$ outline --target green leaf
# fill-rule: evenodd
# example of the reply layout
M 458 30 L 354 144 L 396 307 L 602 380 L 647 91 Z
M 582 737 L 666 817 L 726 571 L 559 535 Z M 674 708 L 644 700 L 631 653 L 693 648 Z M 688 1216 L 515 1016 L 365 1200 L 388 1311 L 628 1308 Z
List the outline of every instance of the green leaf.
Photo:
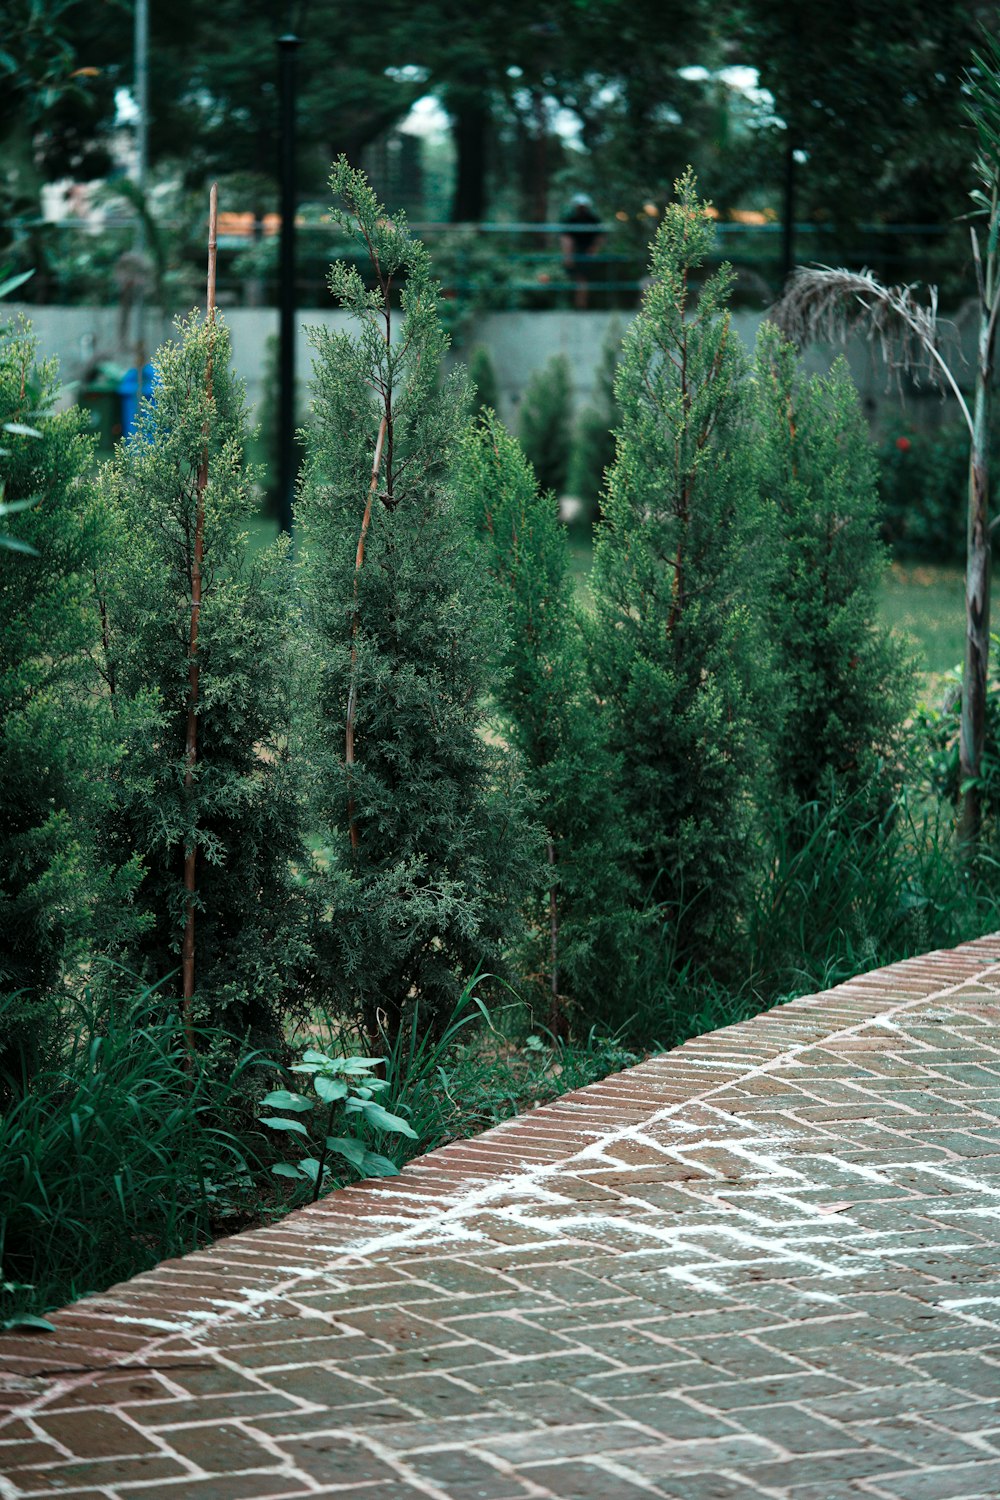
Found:
M 366 1175 L 372 1177 L 383 1177 L 395 1175 L 399 1175 L 399 1168 L 389 1159 L 376 1153 L 366 1151 L 361 1166 Z
M 308 1139 L 308 1132 L 303 1124 L 296 1120 L 291 1120 L 278 1117 L 267 1117 L 260 1120 L 260 1124 L 276 1130 L 294 1132 Z
M 376 1101 L 360 1100 L 354 1101 L 356 1109 L 363 1112 L 367 1121 L 378 1129 L 399 1134 L 414 1140 L 418 1139 L 417 1134 L 407 1122 L 400 1117 L 392 1114 Z
M 348 1086 L 344 1081 L 330 1078 L 320 1074 L 315 1077 L 315 1089 L 321 1100 L 326 1103 L 333 1103 L 346 1097 L 348 1092 Z
M 326 1149 L 346 1159 L 351 1165 L 360 1168 L 367 1153 L 362 1142 L 352 1137 L 343 1138 L 327 1137 L 326 1142 Z
M 317 1064 L 324 1066 L 331 1064 L 335 1061 L 326 1054 L 315 1049 L 306 1049 L 303 1054 L 303 1062 Z
M 271 1171 L 272 1173 L 281 1177 L 290 1178 L 298 1180 L 301 1175 L 297 1167 L 285 1163 L 272 1164 Z
M 300 1171 L 311 1181 L 315 1184 L 319 1178 L 320 1170 L 320 1163 L 316 1158 L 308 1157 L 302 1159 L 299 1164 Z
M 0 1323 L 0 1329 L 14 1329 L 24 1327 L 39 1329 L 44 1331 L 55 1332 L 55 1326 L 44 1318 L 31 1314 L 24 1314 L 14 1316 Z
M 313 1102 L 305 1097 L 289 1091 L 280 1089 L 271 1092 L 265 1096 L 261 1102 L 263 1106 L 291 1110 L 295 1112 L 304 1112 L 313 1108 Z
M 8 296 L 31 278 L 34 274 L 34 270 L 32 269 L 7 278 L 0 285 L 0 299 Z M 7 58 L 8 54 L 2 53 L 0 59 Z

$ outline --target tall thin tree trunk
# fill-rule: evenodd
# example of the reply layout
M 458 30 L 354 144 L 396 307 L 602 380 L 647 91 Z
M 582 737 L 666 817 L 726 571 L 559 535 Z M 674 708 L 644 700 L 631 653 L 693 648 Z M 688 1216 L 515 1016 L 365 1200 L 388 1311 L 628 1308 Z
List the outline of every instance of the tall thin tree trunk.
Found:
M 535 135 L 531 145 L 531 186 L 530 199 L 531 217 L 535 222 L 544 223 L 548 221 L 549 166 L 548 117 L 544 94 L 541 89 L 534 89 L 532 96 L 532 106 L 535 123 Z M 539 235 L 537 242 L 539 249 L 544 248 L 545 239 Z
M 454 118 L 453 131 L 457 155 L 456 178 L 451 217 L 454 223 L 477 223 L 484 217 L 487 140 L 489 118 L 485 82 L 479 91 L 470 86 L 462 88 L 451 107 Z
M 196 511 L 194 549 L 191 567 L 191 607 L 188 662 L 188 694 L 184 786 L 189 807 L 192 799 L 198 755 L 198 719 L 200 684 L 199 631 L 202 600 L 202 567 L 204 551 L 205 498 L 209 468 L 209 424 L 206 416 L 202 456 L 196 482 Z M 197 844 L 189 830 L 189 842 L 185 852 L 184 883 L 186 894 L 186 920 L 182 946 L 182 1014 L 186 1041 L 189 1051 L 193 1051 L 192 1003 L 195 986 L 195 927 Z M 206 316 L 209 326 L 214 325 L 216 276 L 218 197 L 217 184 L 213 183 L 210 194 Z M 206 364 L 206 395 L 211 402 L 213 391 L 212 347 L 210 339 Z
M 989 510 L 990 470 L 990 426 L 996 325 L 1000 302 L 996 246 L 1000 192 L 1000 184 L 993 178 L 984 266 L 975 229 L 971 235 L 979 296 L 979 324 L 975 395 L 972 413 L 968 497 L 966 578 L 966 641 L 964 661 L 959 756 L 961 799 L 958 837 L 967 858 L 976 855 L 982 822 L 982 799 L 979 784 L 985 743 L 990 624 L 991 542 Z
M 987 307 L 982 312 L 968 484 L 967 552 L 965 586 L 966 596 L 966 629 L 960 738 L 960 785 L 966 789 L 962 796 L 959 829 L 961 843 L 967 852 L 975 852 L 981 830 L 982 808 L 979 785 L 985 741 L 990 622 L 991 546 L 989 522 L 989 426 L 992 367 L 992 331 L 994 324 Z
M 781 239 L 781 280 L 783 284 L 787 281 L 795 266 L 795 218 L 797 210 L 796 197 L 796 171 L 795 142 L 790 126 L 787 132 L 783 177 L 783 212 Z

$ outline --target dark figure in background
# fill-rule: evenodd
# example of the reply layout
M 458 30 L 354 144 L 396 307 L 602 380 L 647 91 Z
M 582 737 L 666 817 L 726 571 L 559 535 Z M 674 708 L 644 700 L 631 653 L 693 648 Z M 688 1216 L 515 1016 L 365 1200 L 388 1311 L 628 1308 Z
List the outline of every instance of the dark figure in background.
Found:
M 568 275 L 575 283 L 574 304 L 577 309 L 585 309 L 588 304 L 588 283 L 597 268 L 597 252 L 603 244 L 604 236 L 600 229 L 601 222 L 588 195 L 581 193 L 575 196 L 564 219 L 560 242 L 564 267 Z

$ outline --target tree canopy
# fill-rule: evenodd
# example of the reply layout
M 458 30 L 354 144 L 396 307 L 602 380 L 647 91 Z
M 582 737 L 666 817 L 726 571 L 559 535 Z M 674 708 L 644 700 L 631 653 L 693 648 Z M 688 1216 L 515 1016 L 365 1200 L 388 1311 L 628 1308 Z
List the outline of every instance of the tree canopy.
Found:
M 587 187 L 604 213 L 665 204 L 672 180 L 690 161 L 719 210 L 748 206 L 828 224 L 835 235 L 855 234 L 862 223 L 948 223 L 963 211 L 960 163 L 968 155 L 961 115 L 961 75 L 982 27 L 997 30 L 996 8 L 961 0 L 892 7 L 856 0 L 830 12 L 797 0 L 531 0 L 486 0 L 472 11 L 455 0 L 384 0 L 376 26 L 362 6 L 285 7 L 268 0 L 180 0 L 151 10 L 150 160 L 170 165 L 189 187 L 232 172 L 253 183 L 246 208 L 274 206 L 278 99 L 277 38 L 291 25 L 300 28 L 298 129 L 301 193 L 319 198 L 328 162 L 342 151 L 353 160 L 405 118 L 417 97 L 432 93 L 448 113 L 455 159 L 451 218 L 466 221 L 491 217 L 500 201 L 520 217 L 555 219 L 570 189 Z M 20 19 L 0 56 L 6 86 L 0 108 L 0 133 L 24 194 L 63 174 L 81 180 L 103 174 L 116 119 L 116 92 L 132 85 L 132 0 L 113 0 L 95 9 L 73 0 L 10 0 Z M 734 88 L 732 68 L 750 70 Z

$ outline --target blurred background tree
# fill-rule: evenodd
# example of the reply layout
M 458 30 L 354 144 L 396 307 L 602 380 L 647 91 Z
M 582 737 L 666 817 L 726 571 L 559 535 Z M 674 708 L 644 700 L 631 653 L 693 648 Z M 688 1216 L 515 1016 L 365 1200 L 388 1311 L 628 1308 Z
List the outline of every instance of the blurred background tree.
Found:
M 617 222 L 616 245 L 642 258 L 678 174 L 690 162 L 723 221 L 755 225 L 791 218 L 821 226 L 821 238 L 771 234 L 770 261 L 801 259 L 865 262 L 898 280 L 886 257 L 916 262 L 919 276 L 948 284 L 941 265 L 965 260 L 964 237 L 942 233 L 963 211 L 961 166 L 969 151 L 961 114 L 961 73 L 981 26 L 998 31 L 997 8 L 970 0 L 919 0 L 897 7 L 856 0 L 828 14 L 799 0 L 485 0 L 471 13 L 456 0 L 384 0 L 376 26 L 362 6 L 288 6 L 275 0 L 180 0 L 150 12 L 149 158 L 158 191 L 200 189 L 211 176 L 232 180 L 225 202 L 260 221 L 277 206 L 278 35 L 299 30 L 298 182 L 301 202 L 321 201 L 328 162 L 340 152 L 366 167 L 380 192 L 416 220 L 558 222 L 573 191 L 588 191 L 606 222 Z M 91 181 L 128 170 L 134 1 L 8 0 L 9 36 L 0 52 L 0 141 L 6 166 L 0 184 L 0 220 L 36 218 L 43 185 L 61 180 Z M 938 238 L 894 236 L 884 243 L 880 228 L 887 225 L 932 225 Z

